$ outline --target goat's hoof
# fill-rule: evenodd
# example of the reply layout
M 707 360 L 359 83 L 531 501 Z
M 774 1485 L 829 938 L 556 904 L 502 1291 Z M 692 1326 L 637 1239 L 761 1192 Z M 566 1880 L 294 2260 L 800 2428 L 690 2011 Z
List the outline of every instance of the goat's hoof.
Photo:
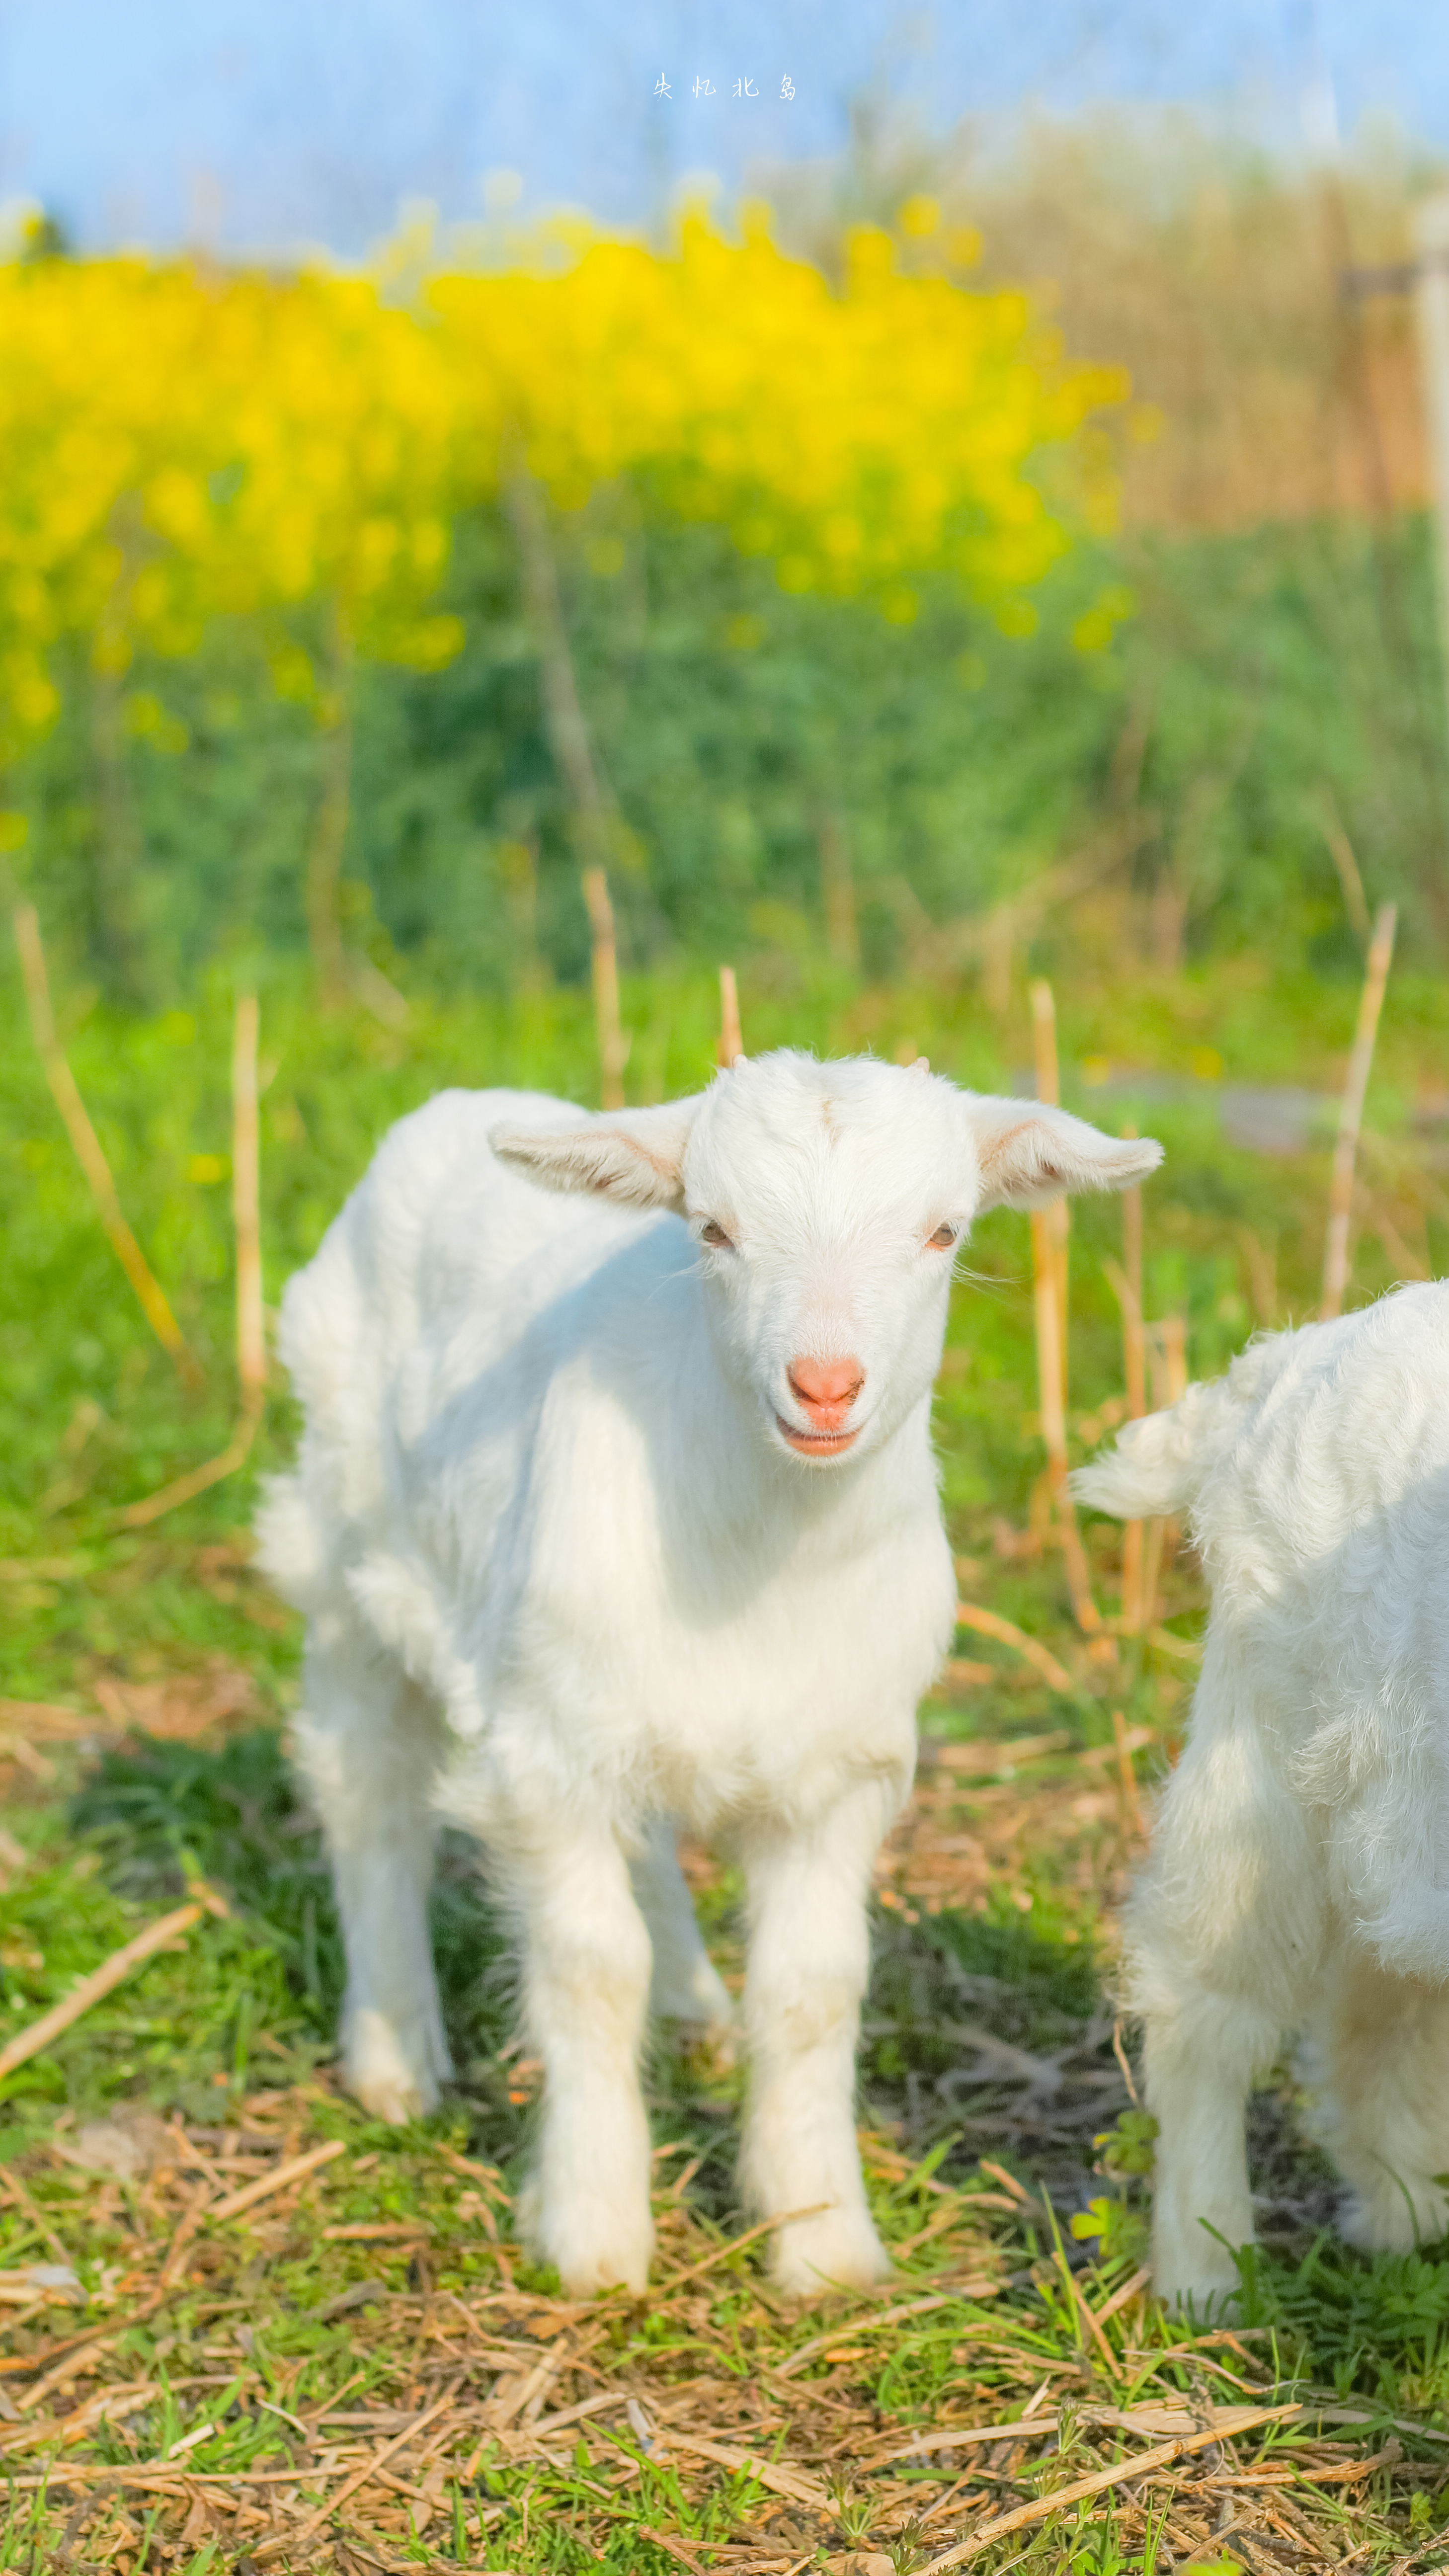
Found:
M 344 2080 L 348 2090 L 371 2116 L 390 2125 L 403 2125 L 436 2109 L 439 2099 L 439 2082 L 431 2064 L 418 2065 L 412 2053 L 405 2048 L 392 2024 L 382 2014 L 369 2009 L 360 2011 L 352 2018 L 344 2053 Z
M 657 1979 L 650 1996 L 650 2012 L 658 2018 L 678 2021 L 693 2030 L 706 2033 L 713 2039 L 721 2039 L 734 2028 L 737 2018 L 735 2003 L 714 1965 L 705 1957 L 681 1971 L 671 1971 Z
M 1445 2234 L 1449 2216 L 1444 2193 L 1427 2177 L 1385 2191 L 1349 2193 L 1340 2209 L 1340 2231 L 1347 2242 L 1366 2252 L 1411 2253 L 1418 2245 L 1433 2243 Z
M 646 2290 L 654 2230 L 646 2214 L 641 2225 L 624 2224 L 614 2209 L 589 2213 L 576 2207 L 561 2211 L 548 2208 L 538 2182 L 526 2183 L 515 2204 L 519 2233 L 537 2262 L 555 2267 L 568 2296 L 590 2297 L 621 2286 L 640 2296 Z
M 1228 2322 L 1236 2315 L 1242 2286 L 1235 2268 L 1232 2272 L 1203 2273 L 1187 2278 L 1154 2277 L 1154 2291 L 1169 2311 L 1189 2318 L 1199 2326 Z
M 835 2287 L 864 2290 L 889 2277 L 894 2267 L 866 2215 L 832 2211 L 782 2228 L 776 2236 L 771 2259 L 771 2275 L 777 2287 L 791 2295 L 818 2297 Z
M 677 2044 L 684 2055 L 708 2074 L 721 2075 L 732 2071 L 738 2064 L 741 2052 L 740 2035 L 736 2024 L 730 2021 L 706 2022 L 681 2016 L 677 2020 Z

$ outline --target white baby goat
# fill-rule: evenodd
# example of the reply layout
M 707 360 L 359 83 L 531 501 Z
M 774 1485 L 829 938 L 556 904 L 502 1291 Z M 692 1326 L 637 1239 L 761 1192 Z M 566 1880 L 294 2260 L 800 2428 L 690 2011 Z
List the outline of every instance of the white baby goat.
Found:
M 1186 1748 L 1165 1789 L 1149 1859 L 1128 1907 L 1129 1995 L 1145 2023 L 1147 2101 L 1159 2122 L 1153 2256 L 1158 2290 L 1203 2305 L 1237 2286 L 1232 2251 L 1254 2235 L 1244 2142 L 1246 2093 L 1292 2031 L 1307 2032 L 1321 2136 L 1352 2188 L 1345 2231 L 1365 2248 L 1404 2248 L 1444 2233 L 1449 2217 L 1449 1588 L 1449 1284 L 1411 1286 L 1345 1319 L 1254 1343 L 1216 1384 L 1191 1387 L 1176 1408 L 1128 1427 L 1115 1450 L 1074 1477 L 1078 1496 L 1124 1518 L 1187 1513 L 1212 1587 L 1211 1616 Z
M 872 1859 L 912 1777 L 915 1710 L 952 1635 L 954 1587 L 928 1430 L 954 1254 L 979 1210 L 1131 1182 L 1160 1160 L 1155 1143 L 1118 1143 L 1054 1108 L 964 1094 L 926 1069 L 778 1054 L 738 1064 L 698 1098 L 595 1117 L 539 1095 L 449 1092 L 397 1127 L 285 1302 L 283 1348 L 307 1417 L 298 1470 L 275 1486 L 264 1516 L 264 1563 L 309 1620 L 300 1757 L 331 1846 L 349 1963 L 343 2039 L 346 2081 L 375 2114 L 397 2121 L 433 2104 L 448 2070 L 425 1909 L 436 1822 L 451 1819 L 481 1836 L 521 1926 L 526 2027 L 546 2070 L 541 2141 L 525 2224 L 573 2293 L 645 2281 L 651 2247 L 649 2138 L 637 2071 L 647 2009 L 723 2025 L 732 2006 L 703 1948 L 674 1852 L 674 1820 L 732 1839 L 747 1873 L 751 1941 L 743 2018 L 753 2069 L 742 2178 L 765 2217 L 804 2211 L 775 2235 L 776 2276 L 790 2288 L 869 2281 L 883 2270 L 854 2151 L 853 2070 Z

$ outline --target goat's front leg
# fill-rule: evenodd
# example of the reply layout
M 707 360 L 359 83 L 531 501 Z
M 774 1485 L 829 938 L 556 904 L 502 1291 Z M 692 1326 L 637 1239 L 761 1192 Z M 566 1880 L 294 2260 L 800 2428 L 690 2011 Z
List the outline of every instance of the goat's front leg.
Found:
M 565 1814 L 494 1847 L 523 1927 L 525 2026 L 544 2066 L 542 2128 L 533 2174 L 519 2207 L 523 2228 L 539 2260 L 555 2264 L 569 2293 L 585 2296 L 621 2283 L 637 2292 L 645 2288 L 653 2238 L 649 2201 L 650 2139 L 638 2074 L 652 1967 L 649 1933 L 634 1897 L 622 1845 L 607 1819 L 589 1820 Z
M 762 1826 L 742 1838 L 752 1922 L 744 2014 L 752 2075 L 740 2179 L 751 2203 L 767 2218 L 807 2209 L 818 2213 L 781 2227 L 773 2239 L 772 2270 L 781 2287 L 797 2292 L 819 2291 L 829 2284 L 865 2287 L 891 2268 L 868 2212 L 855 2137 L 855 2059 L 860 2008 L 868 1973 L 867 1897 L 872 1860 L 896 1803 L 894 1788 L 872 1782 L 852 1792 L 824 1816 L 792 1833 Z

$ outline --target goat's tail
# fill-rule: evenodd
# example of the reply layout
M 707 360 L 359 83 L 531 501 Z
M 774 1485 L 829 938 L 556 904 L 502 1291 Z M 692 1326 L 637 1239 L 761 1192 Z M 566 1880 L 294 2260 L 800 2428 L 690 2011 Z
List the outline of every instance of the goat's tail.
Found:
M 1123 1520 L 1178 1515 L 1192 1505 L 1230 1397 L 1224 1380 L 1212 1385 L 1191 1385 L 1175 1407 L 1127 1424 L 1113 1449 L 1074 1472 L 1069 1481 L 1074 1498 Z

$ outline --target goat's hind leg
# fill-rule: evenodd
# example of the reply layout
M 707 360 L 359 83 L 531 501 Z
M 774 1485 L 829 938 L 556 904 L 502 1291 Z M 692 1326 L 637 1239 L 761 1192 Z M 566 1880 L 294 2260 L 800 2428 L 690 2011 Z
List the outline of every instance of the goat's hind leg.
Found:
M 1252 2008 L 1241 1996 L 1221 1993 L 1184 1966 L 1156 1959 L 1149 1993 L 1144 1999 L 1144 2062 L 1146 2101 L 1158 2124 L 1153 2203 L 1153 2268 L 1156 2291 L 1170 2303 L 1190 2306 L 1202 2313 L 1230 2298 L 1240 2287 L 1235 2251 L 1253 2241 L 1254 2226 L 1246 2153 L 1246 2103 L 1253 2078 L 1273 2059 L 1281 2034 L 1276 2019 Z
M 653 1957 L 649 2003 L 652 2014 L 704 2029 L 722 2038 L 730 2032 L 735 2018 L 732 2000 L 706 1949 L 678 1858 L 676 1830 L 672 1819 L 661 1816 L 647 1826 L 643 1847 L 629 1866 L 634 1895 L 648 1927 Z
M 433 2109 L 452 2070 L 442 2022 L 427 1918 L 437 1824 L 428 1801 L 442 1734 L 437 1714 L 396 1665 L 341 1615 L 324 1615 L 313 1622 L 308 1636 L 302 1712 L 294 1729 L 299 1767 L 320 1813 L 332 1865 L 347 1958 L 347 1986 L 342 2018 L 342 2056 L 346 2086 L 374 2116 L 396 2124 Z
M 1161 2296 L 1200 2309 L 1232 2297 L 1240 2283 L 1235 2251 L 1252 2242 L 1254 2232 L 1246 2153 L 1246 2102 L 1253 2080 L 1271 2065 L 1286 2034 L 1300 2024 L 1323 1955 L 1323 1902 L 1299 1802 L 1274 1768 L 1269 1730 L 1259 1722 L 1248 1684 L 1228 1671 L 1211 1635 L 1195 1706 L 1193 1739 L 1167 1786 L 1149 1863 L 1132 1897 L 1127 1929 L 1131 1999 L 1144 2020 L 1146 2100 L 1159 2125 L 1153 2217 L 1153 2273 Z
M 1342 2219 L 1345 2236 L 1365 2249 L 1404 2251 L 1449 2232 L 1449 2197 L 1443 2182 L 1449 2167 L 1449 1991 L 1387 1970 L 1363 1950 L 1345 1950 L 1332 1961 L 1312 2035 L 1309 2071 L 1322 2087 L 1313 2129 L 1351 2188 Z

